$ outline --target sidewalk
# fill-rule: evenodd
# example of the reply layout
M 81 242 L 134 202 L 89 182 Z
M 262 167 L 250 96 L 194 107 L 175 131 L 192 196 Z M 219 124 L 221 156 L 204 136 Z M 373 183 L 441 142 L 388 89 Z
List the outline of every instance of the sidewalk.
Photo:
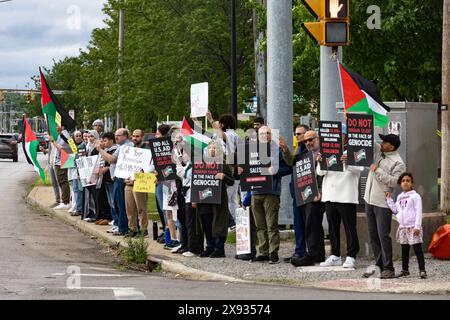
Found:
M 368 260 L 358 259 L 355 270 L 348 270 L 341 267 L 322 268 L 318 266 L 298 268 L 283 262 L 272 265 L 267 263 L 249 262 L 234 259 L 235 251 L 234 245 L 226 244 L 226 258 L 213 258 L 185 257 L 163 249 L 163 245 L 151 239 L 151 229 L 148 248 L 149 260 L 160 263 L 163 271 L 188 279 L 233 282 L 253 282 L 279 284 L 339 290 L 366 292 L 421 293 L 450 294 L 450 261 L 436 260 L 426 253 L 426 267 L 429 279 L 424 280 L 419 278 L 417 264 L 415 257 L 410 259 L 410 268 L 411 276 L 406 278 L 383 280 L 378 278 L 362 279 L 362 275 L 371 264 Z M 120 236 L 114 236 L 105 231 L 111 226 L 101 226 L 85 222 L 78 217 L 72 217 L 66 210 L 54 210 L 47 207 L 54 202 L 52 187 L 37 186 L 31 191 L 27 198 L 27 202 L 38 207 L 52 216 L 72 225 L 81 231 L 115 245 L 127 246 L 124 238 Z M 281 259 L 293 254 L 294 244 L 290 241 L 282 241 L 279 254 Z M 395 261 L 394 265 L 398 273 L 401 269 L 401 261 Z

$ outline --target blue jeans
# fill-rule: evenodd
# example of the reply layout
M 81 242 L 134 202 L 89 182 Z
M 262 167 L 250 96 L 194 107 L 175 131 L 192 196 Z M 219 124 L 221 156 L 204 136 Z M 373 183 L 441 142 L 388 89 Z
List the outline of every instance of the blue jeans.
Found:
M 303 229 L 304 231 L 304 224 L 302 216 L 300 207 L 297 207 L 295 199 L 293 201 L 293 206 L 294 226 L 295 240 L 296 244 L 295 249 L 295 254 L 299 256 L 299 257 L 303 257 L 305 254 L 306 250 L 304 234 Z
M 84 197 L 83 188 L 80 181 L 77 179 L 73 179 L 75 180 L 71 180 L 72 188 L 74 193 L 75 203 L 75 210 L 78 212 L 83 212 L 84 210 Z
M 104 182 L 104 184 L 106 191 L 108 203 L 111 209 L 111 215 L 114 222 L 114 225 L 117 226 L 118 224 L 118 216 L 116 212 L 114 200 L 114 182 Z
M 124 191 L 125 185 L 124 180 L 119 178 L 115 178 L 114 183 L 114 203 L 118 211 L 118 221 L 117 223 L 119 230 L 120 233 L 124 233 L 128 232 L 128 221 L 126 213 L 125 202 L 125 195 Z

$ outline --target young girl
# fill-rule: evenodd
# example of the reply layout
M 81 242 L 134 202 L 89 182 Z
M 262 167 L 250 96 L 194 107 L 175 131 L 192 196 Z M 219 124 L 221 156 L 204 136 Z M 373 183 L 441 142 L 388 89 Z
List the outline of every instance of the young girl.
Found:
M 397 215 L 397 218 L 399 225 L 397 232 L 397 241 L 401 244 L 402 250 L 402 270 L 399 276 L 401 277 L 410 275 L 409 270 L 409 258 L 410 246 L 413 246 L 414 251 L 418 261 L 421 279 L 425 279 L 427 276 L 425 269 L 424 255 L 422 249 L 422 201 L 420 195 L 412 189 L 413 182 L 413 177 L 411 173 L 406 172 L 401 174 L 398 180 L 398 184 L 400 184 L 403 192 L 397 196 L 397 200 L 394 204 L 391 193 L 387 193 L 387 203 L 392 212 Z

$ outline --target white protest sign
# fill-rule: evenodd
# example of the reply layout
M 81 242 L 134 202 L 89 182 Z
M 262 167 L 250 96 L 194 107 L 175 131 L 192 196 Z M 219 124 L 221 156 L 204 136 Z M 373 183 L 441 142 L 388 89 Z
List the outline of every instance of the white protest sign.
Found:
M 120 151 L 115 170 L 115 175 L 116 177 L 125 179 L 130 178 L 134 179 L 134 173 L 139 172 L 150 172 L 150 165 L 152 157 L 150 150 L 146 149 L 124 146 Z
M 78 171 L 80 178 L 81 183 L 83 187 L 89 186 L 96 185 L 99 177 L 99 169 L 100 165 L 99 156 L 95 155 L 96 156 L 82 157 L 75 160 Z
M 208 109 L 208 81 L 203 83 L 193 84 L 191 86 L 191 117 L 197 117 L 206 116 Z
M 238 208 L 235 213 L 236 213 L 235 221 L 236 223 L 236 254 L 238 255 L 243 254 L 247 254 L 251 253 L 250 224 L 249 208 L 243 209 L 245 208 Z

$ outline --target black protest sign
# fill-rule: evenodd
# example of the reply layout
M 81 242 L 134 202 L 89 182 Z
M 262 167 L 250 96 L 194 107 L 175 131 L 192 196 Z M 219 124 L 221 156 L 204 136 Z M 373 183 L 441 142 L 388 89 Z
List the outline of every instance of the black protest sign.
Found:
M 302 155 L 295 165 L 293 169 L 295 194 L 297 206 L 301 206 L 308 203 L 313 202 L 315 197 L 319 195 L 318 187 L 315 170 L 315 163 L 313 155 L 311 151 Z
M 250 141 L 245 143 L 245 164 L 240 164 L 238 165 L 244 169 L 240 177 L 240 185 L 242 191 L 252 191 L 256 190 L 261 191 L 267 191 L 272 190 L 272 175 L 267 174 L 267 168 L 271 166 L 270 159 L 270 143 L 259 143 L 256 141 Z M 237 150 L 243 150 L 242 145 L 240 145 Z
M 150 139 L 149 144 L 152 154 L 153 163 L 157 172 L 157 178 L 159 181 L 168 180 L 172 180 L 177 178 L 176 171 L 176 166 L 172 160 L 172 153 L 173 145 L 171 137 L 161 137 L 163 138 Z
M 223 164 L 200 162 L 194 162 L 192 168 L 191 191 L 191 202 L 197 203 L 210 204 L 221 204 L 221 192 L 222 180 L 216 179 L 216 174 L 223 172 Z
M 321 170 L 332 171 L 343 171 L 343 165 L 341 159 L 343 151 L 342 144 L 342 126 L 341 122 L 329 121 L 320 121 L 319 124 L 320 148 L 320 152 L 322 157 L 322 161 L 320 164 Z
M 373 163 L 374 133 L 373 115 L 363 114 L 347 114 L 347 165 L 353 165 L 369 167 Z

